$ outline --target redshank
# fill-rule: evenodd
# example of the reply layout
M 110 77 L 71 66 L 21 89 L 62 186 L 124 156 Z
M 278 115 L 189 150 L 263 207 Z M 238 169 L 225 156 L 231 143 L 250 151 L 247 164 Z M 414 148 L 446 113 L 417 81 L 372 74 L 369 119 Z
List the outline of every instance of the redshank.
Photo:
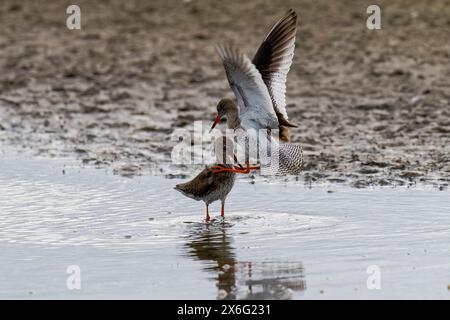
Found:
M 266 130 L 279 129 L 279 140 L 266 135 L 257 137 L 261 143 L 263 139 L 268 139 L 267 143 L 279 156 L 276 162 L 276 168 L 269 168 L 279 174 L 298 174 L 301 170 L 303 163 L 303 155 L 302 148 L 298 145 L 286 143 L 289 139 L 288 127 L 296 127 L 288 119 L 285 96 L 287 76 L 294 54 L 297 18 L 296 14 L 292 9 L 276 23 L 264 40 L 252 61 L 234 45 L 218 46 L 217 50 L 222 60 L 230 86 L 237 100 L 237 105 L 232 99 L 222 99 L 217 106 L 218 114 L 212 126 L 211 130 L 219 123 L 222 117 L 226 117 L 228 128 L 233 129 L 242 129 L 248 132 L 250 128 L 258 130 L 262 129 Z M 259 167 L 250 167 L 247 161 L 247 168 L 243 169 L 219 167 L 215 168 L 217 173 L 229 171 L 243 173 L 248 173 L 250 169 Z
M 233 150 L 233 141 L 224 137 L 221 139 L 216 139 L 214 146 L 217 162 L 215 165 L 208 166 L 189 182 L 179 184 L 175 186 L 176 190 L 181 192 L 186 196 L 198 201 L 201 200 L 205 202 L 206 206 L 206 222 L 210 222 L 209 205 L 210 204 L 220 199 L 221 201 L 221 215 L 223 219 L 225 216 L 224 207 L 226 198 L 233 187 L 235 180 L 235 172 L 226 172 L 226 171 L 215 173 L 213 168 L 219 165 L 223 168 L 232 170 L 235 167 L 231 164 L 226 164 L 235 161 Z

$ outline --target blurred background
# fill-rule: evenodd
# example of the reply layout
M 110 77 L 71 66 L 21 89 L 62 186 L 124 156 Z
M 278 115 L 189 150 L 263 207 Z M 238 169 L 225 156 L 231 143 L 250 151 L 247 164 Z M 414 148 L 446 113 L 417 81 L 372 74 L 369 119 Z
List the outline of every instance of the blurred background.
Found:
M 232 94 L 213 44 L 235 41 L 251 58 L 273 23 L 291 7 L 299 16 L 295 58 L 288 78 L 287 97 L 289 118 L 300 126 L 291 131 L 292 140 L 304 146 L 307 163 L 304 176 L 306 181 L 350 182 L 353 186 L 404 184 L 420 181 L 446 187 L 450 177 L 450 1 L 323 1 L 245 1 L 180 0 L 76 1 L 81 9 L 81 30 L 68 30 L 66 8 L 74 1 L 23 1 L 1 0 L 0 8 L 0 144 L 22 147 L 40 155 L 76 157 L 87 164 L 112 167 L 120 174 L 131 175 L 147 172 L 167 174 L 187 173 L 191 167 L 170 167 L 170 155 L 173 145 L 169 136 L 175 128 L 190 128 L 195 120 L 211 121 L 215 114 L 215 106 L 221 97 Z M 381 6 L 382 30 L 368 30 L 366 9 L 371 3 Z

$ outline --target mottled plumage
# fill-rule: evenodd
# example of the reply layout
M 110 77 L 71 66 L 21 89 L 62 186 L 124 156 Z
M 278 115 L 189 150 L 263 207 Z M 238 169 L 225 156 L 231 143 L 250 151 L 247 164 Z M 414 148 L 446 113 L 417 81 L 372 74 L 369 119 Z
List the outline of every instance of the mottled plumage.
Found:
M 214 172 L 213 167 L 219 165 L 222 167 L 229 169 L 233 169 L 233 165 L 225 163 L 228 161 L 234 161 L 234 146 L 232 141 L 227 138 L 223 137 L 215 140 L 214 149 L 217 161 L 216 164 L 208 166 L 190 181 L 176 185 L 174 189 L 181 192 L 186 196 L 198 201 L 202 200 L 206 205 L 206 221 L 210 220 L 208 205 L 218 200 L 221 200 L 221 215 L 224 219 L 224 206 L 226 198 L 234 185 L 235 179 L 235 172 Z
M 191 180 L 188 182 L 176 185 L 175 189 L 181 192 L 186 196 L 198 201 L 200 200 L 204 201 L 206 205 L 208 205 L 218 200 L 224 202 L 228 194 L 231 190 L 235 181 L 235 173 L 231 172 L 224 172 L 214 173 L 212 169 L 213 165 L 207 167 Z M 222 167 L 233 168 L 233 165 L 221 164 Z

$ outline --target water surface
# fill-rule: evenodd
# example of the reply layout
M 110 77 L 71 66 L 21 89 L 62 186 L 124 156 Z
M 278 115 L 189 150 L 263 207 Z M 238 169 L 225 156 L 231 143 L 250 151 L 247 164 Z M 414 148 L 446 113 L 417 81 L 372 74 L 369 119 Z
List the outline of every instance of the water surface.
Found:
M 357 189 L 346 187 L 305 187 L 302 183 L 286 185 L 238 181 L 227 202 L 225 224 L 219 218 L 219 203 L 210 207 L 215 218 L 209 226 L 203 223 L 205 205 L 183 196 L 172 188 L 182 179 L 168 179 L 146 175 L 130 179 L 115 175 L 108 171 L 80 167 L 72 161 L 3 156 L 0 161 L 0 298 L 68 298 L 219 299 L 400 298 L 449 298 L 450 270 L 450 199 L 448 191 L 431 188 L 377 188 Z M 67 290 L 67 268 L 72 264 L 81 268 L 81 290 Z M 367 286 L 367 268 L 373 264 L 381 270 L 381 290 L 370 290 Z

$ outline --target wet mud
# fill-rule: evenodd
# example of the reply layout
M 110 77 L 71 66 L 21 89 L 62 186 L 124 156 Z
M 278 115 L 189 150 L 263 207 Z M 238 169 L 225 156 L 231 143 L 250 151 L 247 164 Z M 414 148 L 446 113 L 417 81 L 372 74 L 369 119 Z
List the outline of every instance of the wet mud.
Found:
M 215 106 L 221 97 L 232 94 L 214 47 L 216 43 L 234 41 L 251 57 L 272 23 L 291 6 L 299 15 L 296 53 L 287 84 L 287 108 L 291 121 L 299 125 L 291 131 L 292 142 L 303 144 L 306 164 L 302 178 L 307 183 L 345 183 L 353 186 L 431 184 L 445 190 L 450 180 L 450 8 L 448 0 L 425 3 L 421 1 L 379 1 L 382 12 L 382 30 L 367 30 L 366 25 L 368 1 L 225 1 L 82 1 L 78 1 L 82 11 L 82 30 L 68 30 L 65 25 L 67 1 L 21 1 L 3 0 L 0 8 L 0 144 L 19 146 L 36 154 L 52 157 L 69 156 L 89 165 L 112 168 L 119 174 L 129 176 L 151 173 L 179 177 L 191 174 L 197 167 L 172 165 L 170 155 L 175 142 L 171 140 L 171 133 L 178 128 L 191 128 L 195 120 L 211 121 L 215 114 Z

